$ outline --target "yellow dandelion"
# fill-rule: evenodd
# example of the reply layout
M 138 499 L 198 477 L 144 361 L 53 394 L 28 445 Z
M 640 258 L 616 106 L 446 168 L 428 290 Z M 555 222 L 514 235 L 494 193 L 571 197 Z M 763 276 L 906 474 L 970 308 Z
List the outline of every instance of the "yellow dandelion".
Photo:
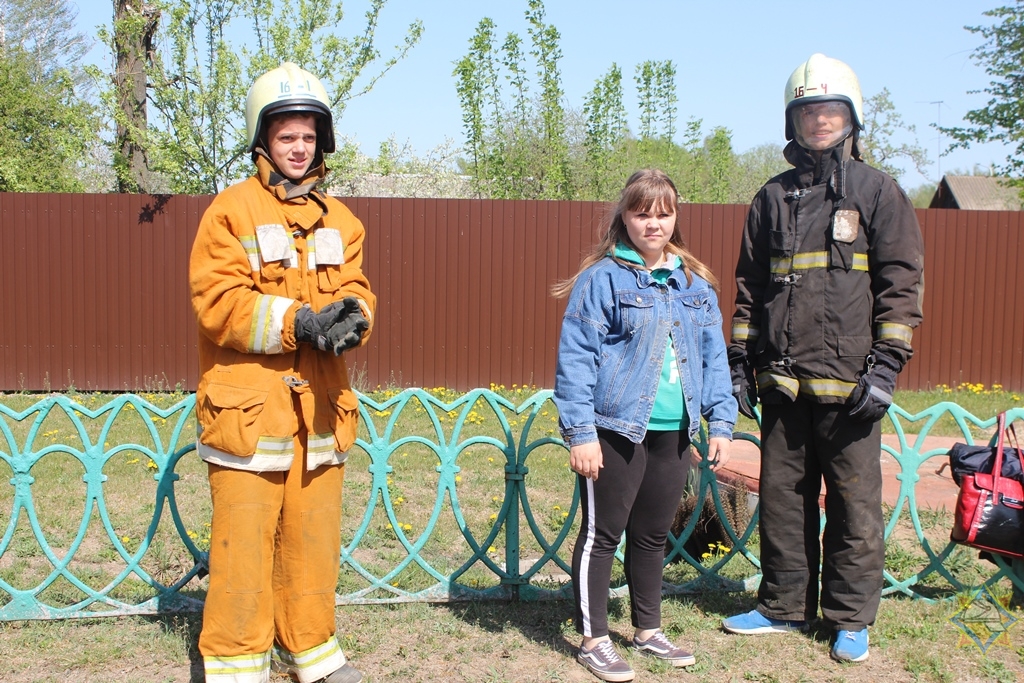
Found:
M 462 479 L 461 475 L 456 475 L 455 478 L 455 482 L 457 483 L 461 483 Z
M 491 521 L 495 521 L 497 519 L 497 515 L 496 513 L 492 513 L 489 517 L 490 522 Z

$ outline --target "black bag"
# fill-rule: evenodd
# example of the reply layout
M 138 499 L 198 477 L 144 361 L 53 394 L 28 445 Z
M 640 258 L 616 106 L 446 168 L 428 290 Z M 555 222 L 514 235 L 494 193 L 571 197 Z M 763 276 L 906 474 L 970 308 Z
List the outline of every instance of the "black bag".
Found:
M 1006 424 L 1006 412 L 998 415 L 998 439 L 995 447 L 976 448 L 958 444 L 950 451 L 951 466 L 960 487 L 950 540 L 981 549 L 1013 557 L 1024 557 L 1024 488 L 1021 481 L 1020 444 L 1015 448 L 1006 447 L 1005 443 L 1011 437 L 1018 442 L 1014 427 Z M 1017 476 L 1007 475 L 1008 460 L 1013 451 Z M 980 468 L 971 472 L 967 467 Z
M 958 487 L 962 482 L 962 478 L 977 472 L 991 473 L 995 459 L 997 447 L 989 445 L 980 446 L 956 443 L 949 452 L 949 459 L 953 478 Z M 1024 484 L 1024 471 L 1021 464 L 1022 455 L 1021 449 L 1004 447 L 1001 476 L 1016 479 Z

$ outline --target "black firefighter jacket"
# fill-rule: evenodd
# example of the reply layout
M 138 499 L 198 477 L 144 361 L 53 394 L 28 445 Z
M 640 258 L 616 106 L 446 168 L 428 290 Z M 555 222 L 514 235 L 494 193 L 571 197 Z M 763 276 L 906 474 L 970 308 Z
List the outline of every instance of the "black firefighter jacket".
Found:
M 823 403 L 844 403 L 867 365 L 869 353 L 883 354 L 900 370 L 912 354 L 912 330 L 922 321 L 921 302 L 923 291 L 923 241 L 911 201 L 891 177 L 853 158 L 842 164 L 843 144 L 825 152 L 819 160 L 793 142 L 785 150 L 786 158 L 796 167 L 769 180 L 754 198 L 747 219 L 737 267 L 737 297 L 729 350 L 731 363 L 747 358 L 756 370 L 759 395 L 768 400 L 804 396 Z

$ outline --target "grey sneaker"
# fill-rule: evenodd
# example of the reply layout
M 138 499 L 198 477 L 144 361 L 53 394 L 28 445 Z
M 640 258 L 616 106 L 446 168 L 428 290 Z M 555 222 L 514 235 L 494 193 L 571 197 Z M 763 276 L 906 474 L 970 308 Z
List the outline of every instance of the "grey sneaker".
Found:
M 609 640 L 603 640 L 594 645 L 592 649 L 588 649 L 581 645 L 577 654 L 577 660 L 598 678 L 611 683 L 618 683 L 632 681 L 635 675 L 630 666 L 623 660 Z
M 360 683 L 363 679 L 362 673 L 347 663 L 326 677 L 322 679 L 322 683 Z
M 654 657 L 670 663 L 674 667 L 685 667 L 695 664 L 695 658 L 693 654 L 677 647 L 667 639 L 663 632 L 659 630 L 647 640 L 643 641 L 633 638 L 633 646 L 637 651 Z

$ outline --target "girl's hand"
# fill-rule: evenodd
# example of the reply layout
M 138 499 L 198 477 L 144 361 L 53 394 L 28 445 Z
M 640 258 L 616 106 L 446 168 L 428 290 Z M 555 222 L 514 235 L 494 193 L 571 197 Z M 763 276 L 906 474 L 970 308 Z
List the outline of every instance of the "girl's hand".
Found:
M 730 456 L 731 442 L 729 439 L 721 437 L 709 438 L 708 453 L 707 458 L 710 463 L 710 467 L 712 471 L 716 471 L 723 467 L 729 460 Z
M 603 454 L 599 442 L 595 441 L 570 447 L 570 466 L 573 471 L 583 476 L 591 479 L 595 481 L 598 479 L 599 469 L 603 467 Z

